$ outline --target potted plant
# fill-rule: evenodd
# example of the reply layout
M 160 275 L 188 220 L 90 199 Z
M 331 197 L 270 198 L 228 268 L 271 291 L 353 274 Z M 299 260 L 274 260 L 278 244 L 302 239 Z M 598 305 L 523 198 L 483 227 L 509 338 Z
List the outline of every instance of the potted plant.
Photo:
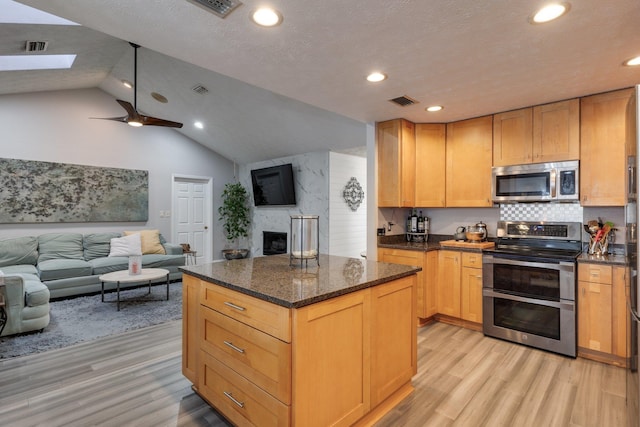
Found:
M 239 249 L 239 244 L 240 238 L 244 238 L 248 236 L 248 228 L 250 224 L 249 213 L 249 208 L 247 202 L 248 198 L 248 194 L 245 188 L 239 183 L 227 183 L 222 194 L 222 205 L 217 209 L 220 216 L 219 220 L 223 221 L 223 229 L 225 236 L 230 243 L 235 242 L 235 248 L 222 250 L 223 254 L 226 259 L 234 259 L 243 258 L 248 255 L 248 249 Z

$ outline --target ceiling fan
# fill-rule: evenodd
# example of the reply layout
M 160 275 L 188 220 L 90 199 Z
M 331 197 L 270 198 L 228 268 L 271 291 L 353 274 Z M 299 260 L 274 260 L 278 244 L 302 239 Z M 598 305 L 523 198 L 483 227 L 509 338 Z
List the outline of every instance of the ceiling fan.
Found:
M 184 124 L 141 114 L 137 111 L 137 51 L 140 46 L 131 42 L 129 43 L 134 49 L 134 101 L 133 105 L 126 101 L 118 99 L 116 101 L 126 110 L 127 115 L 122 117 L 102 118 L 97 118 L 95 119 L 111 120 L 126 123 L 134 127 L 147 126 L 160 126 L 177 128 L 181 128 Z

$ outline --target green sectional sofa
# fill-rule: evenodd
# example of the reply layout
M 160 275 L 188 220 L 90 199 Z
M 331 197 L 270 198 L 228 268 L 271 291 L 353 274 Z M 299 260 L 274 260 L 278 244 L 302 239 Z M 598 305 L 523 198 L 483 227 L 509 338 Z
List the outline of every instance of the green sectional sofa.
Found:
M 35 275 L 48 289 L 52 299 L 97 292 L 101 290 L 100 275 L 114 271 L 128 269 L 128 257 L 120 256 L 109 256 L 111 238 L 122 237 L 119 232 L 89 234 L 71 233 L 53 233 L 0 240 L 0 269 L 5 275 L 22 274 Z M 170 271 L 170 280 L 179 280 L 182 274 L 177 268 L 186 264 L 181 245 L 167 243 L 160 234 L 160 241 L 165 253 L 142 254 L 142 268 L 163 268 Z M 115 289 L 115 283 L 105 283 L 105 289 Z

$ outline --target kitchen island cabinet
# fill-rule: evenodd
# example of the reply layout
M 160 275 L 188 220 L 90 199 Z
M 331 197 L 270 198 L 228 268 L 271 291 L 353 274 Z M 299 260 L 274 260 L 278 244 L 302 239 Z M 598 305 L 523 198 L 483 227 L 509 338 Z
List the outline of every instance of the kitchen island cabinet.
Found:
M 283 426 L 369 425 L 386 413 L 413 390 L 411 378 L 417 371 L 416 274 L 419 268 L 349 258 L 321 255 L 318 266 L 303 268 L 289 266 L 289 257 L 285 255 L 272 256 L 183 267 L 183 288 L 198 298 L 185 298 L 183 320 L 187 330 L 183 337 L 183 374 L 193 382 L 195 391 L 236 425 Z
M 626 366 L 627 350 L 625 279 L 627 272 L 627 268 L 622 266 L 615 266 L 596 263 L 586 263 L 580 262 L 578 266 L 578 352 L 579 356 L 622 366 Z
M 447 124 L 446 153 L 446 207 L 491 207 L 491 178 L 493 134 L 493 116 L 486 116 Z
M 378 207 L 415 207 L 416 163 L 415 128 L 414 123 L 401 119 L 377 123 L 376 128 L 377 149 Z
M 581 136 L 580 159 L 580 194 L 582 206 L 624 206 L 626 201 L 626 189 L 625 184 L 627 180 L 626 115 L 627 106 L 633 92 L 632 88 L 581 98 Z

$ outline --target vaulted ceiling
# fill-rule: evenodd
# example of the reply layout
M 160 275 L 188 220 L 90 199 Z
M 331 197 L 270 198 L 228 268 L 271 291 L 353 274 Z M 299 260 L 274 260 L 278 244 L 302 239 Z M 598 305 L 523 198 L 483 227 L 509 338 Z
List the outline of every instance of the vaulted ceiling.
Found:
M 623 61 L 640 54 L 640 3 L 636 0 L 573 0 L 569 13 L 551 23 L 532 25 L 527 19 L 547 1 L 473 0 L 428 1 L 416 0 L 351 0 L 347 1 L 275 0 L 269 2 L 285 16 L 282 24 L 271 29 L 252 24 L 248 14 L 264 1 L 246 0 L 223 20 L 189 0 L 19 0 L 23 3 L 75 22 L 82 26 L 0 24 L 0 55 L 23 54 L 25 40 L 49 40 L 48 53 L 76 53 L 78 57 L 71 70 L 0 71 L 0 94 L 93 87 L 98 87 L 118 98 L 132 100 L 133 93 L 122 86 L 121 79 L 133 80 L 133 51 L 127 41 L 141 45 L 138 60 L 138 108 L 148 114 L 185 123 L 179 131 L 232 160 L 243 163 L 325 149 L 344 150 L 363 145 L 365 137 L 364 123 L 403 117 L 416 122 L 448 122 L 640 84 L 640 68 L 623 67 Z M 375 84 L 364 80 L 370 71 L 383 71 L 389 79 Z M 405 95 L 419 102 L 402 108 L 388 100 Z M 156 91 L 170 100 L 164 105 L 148 95 Z M 445 106 L 439 113 L 425 113 L 425 107 L 436 104 Z M 209 90 L 204 96 L 191 90 L 198 84 Z M 125 115 L 115 101 L 112 116 Z M 201 131 L 191 125 L 197 119 L 206 126 Z

